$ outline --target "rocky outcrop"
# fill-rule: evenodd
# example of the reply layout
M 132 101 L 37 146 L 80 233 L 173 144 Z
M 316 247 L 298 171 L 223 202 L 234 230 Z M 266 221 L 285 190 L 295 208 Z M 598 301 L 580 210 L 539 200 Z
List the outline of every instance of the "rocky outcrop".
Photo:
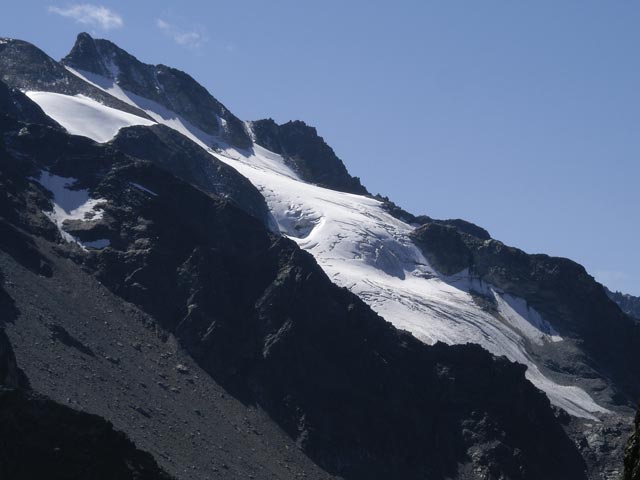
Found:
M 640 320 L 640 297 L 636 297 L 632 295 L 622 293 L 618 291 L 614 292 L 605 287 L 606 292 L 609 297 L 622 309 L 622 311 L 634 318 Z
M 473 258 L 472 253 L 455 227 L 436 223 L 427 223 L 415 232 L 414 238 L 432 267 L 445 275 L 452 275 L 470 267 L 473 263 Z
M 634 426 L 635 424 L 635 431 L 629 439 L 625 453 L 624 470 L 624 480 L 640 480 L 640 409 L 636 415 Z
M 434 219 L 426 215 L 415 215 L 407 211 L 393 202 L 388 197 L 377 194 L 373 197 L 382 202 L 382 207 L 393 216 L 409 224 L 419 226 L 427 224 L 435 224 L 453 227 L 463 233 L 468 234 L 483 240 L 491 239 L 489 232 L 483 228 L 468 221 L 461 219 L 446 219 L 444 220 Z
M 70 67 L 102 76 L 112 80 L 127 91 L 153 101 L 177 114 L 207 134 L 222 137 L 233 145 L 242 148 L 249 148 L 252 143 L 243 123 L 215 98 L 209 94 L 207 90 L 189 75 L 179 70 L 162 65 L 151 65 L 143 63 L 108 40 L 94 39 L 87 33 L 81 33 L 69 54 L 60 61 Z
M 38 105 L 32 102 L 21 92 L 17 89 L 10 87 L 0 80 L 0 114 L 9 116 L 15 118 L 21 118 L 24 122 L 35 123 L 51 126 L 58 126 L 56 122 L 46 115 Z
M 250 126 L 255 138 L 256 143 L 284 157 L 303 180 L 335 190 L 359 194 L 368 194 L 367 190 L 360 182 L 359 178 L 350 176 L 344 164 L 336 155 L 333 150 L 318 134 L 315 128 L 307 125 L 301 121 L 292 121 L 279 125 L 272 119 L 266 119 L 251 122 Z

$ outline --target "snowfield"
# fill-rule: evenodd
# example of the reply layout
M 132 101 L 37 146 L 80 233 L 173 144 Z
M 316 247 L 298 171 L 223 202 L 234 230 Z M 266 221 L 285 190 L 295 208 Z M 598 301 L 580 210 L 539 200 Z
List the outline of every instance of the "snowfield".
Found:
M 48 92 L 29 92 L 24 92 L 28 97 L 39 105 L 46 114 L 57 121 L 71 134 L 86 136 L 102 143 L 108 141 L 115 136 L 120 128 L 133 125 L 151 125 L 153 122 L 129 113 L 105 106 L 91 99 L 81 95 L 71 96 Z
M 334 191 L 303 182 L 280 156 L 257 145 L 249 151 L 239 151 L 222 144 L 163 107 L 124 91 L 109 79 L 74 71 L 80 77 L 148 113 L 154 119 L 184 134 L 245 176 L 262 192 L 277 223 L 278 229 L 314 256 L 319 264 L 336 284 L 346 287 L 361 298 L 386 320 L 429 344 L 440 341 L 450 344 L 478 343 L 495 355 L 501 355 L 527 366 L 527 378 L 547 394 L 552 403 L 575 416 L 598 420 L 594 414 L 607 412 L 579 387 L 557 384 L 542 373 L 527 352 L 527 343 L 562 342 L 551 325 L 521 299 L 506 294 L 485 283 L 480 283 L 464 272 L 446 278 L 435 272 L 409 237 L 413 227 L 389 215 L 376 199 Z M 134 123 L 148 125 L 148 121 L 83 99 L 80 108 L 78 97 L 30 92 L 30 96 L 49 115 L 70 131 L 103 142 L 116 134 L 118 129 Z M 470 291 L 494 298 L 498 312 L 495 316 L 478 307 Z M 95 123 L 100 117 L 110 128 L 97 128 Z
M 109 240 L 99 240 L 83 243 L 62 229 L 65 220 L 98 220 L 102 218 L 104 212 L 100 205 L 108 201 L 106 199 L 90 198 L 89 190 L 72 188 L 77 179 L 58 176 L 44 170 L 36 181 L 53 194 L 53 211 L 45 212 L 56 225 L 63 238 L 68 242 L 77 243 L 81 248 L 86 249 L 86 247 L 100 249 L 109 245 Z

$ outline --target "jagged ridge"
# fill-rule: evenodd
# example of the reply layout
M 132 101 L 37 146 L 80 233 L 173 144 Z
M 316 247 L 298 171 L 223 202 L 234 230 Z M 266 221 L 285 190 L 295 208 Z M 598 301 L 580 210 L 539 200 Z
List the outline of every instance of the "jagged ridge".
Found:
M 301 121 L 292 121 L 279 125 L 272 118 L 250 122 L 250 127 L 255 137 L 256 143 L 276 153 L 283 155 L 303 180 L 335 190 L 359 194 L 368 194 L 366 188 L 360 183 L 360 179 L 349 174 L 343 162 L 336 155 L 333 150 L 318 134 L 315 128 L 308 125 Z

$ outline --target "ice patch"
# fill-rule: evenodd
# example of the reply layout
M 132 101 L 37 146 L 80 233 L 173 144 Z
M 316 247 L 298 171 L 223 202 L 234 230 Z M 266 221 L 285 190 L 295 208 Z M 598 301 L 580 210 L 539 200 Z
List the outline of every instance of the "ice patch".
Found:
M 102 218 L 104 211 L 99 205 L 108 201 L 105 199 L 98 199 L 90 198 L 88 190 L 72 188 L 77 180 L 73 178 L 58 176 L 44 170 L 37 181 L 45 188 L 53 194 L 53 211 L 44 213 L 56 224 L 62 236 L 67 242 L 72 242 L 83 246 L 83 243 L 68 233 L 63 229 L 63 225 L 66 220 L 98 220 Z
M 496 291 L 492 292 L 497 303 L 499 314 L 516 329 L 533 342 L 537 344 L 542 344 L 546 341 L 559 342 L 563 340 L 548 322 L 535 310 L 527 305 L 523 299 L 506 294 L 501 294 Z

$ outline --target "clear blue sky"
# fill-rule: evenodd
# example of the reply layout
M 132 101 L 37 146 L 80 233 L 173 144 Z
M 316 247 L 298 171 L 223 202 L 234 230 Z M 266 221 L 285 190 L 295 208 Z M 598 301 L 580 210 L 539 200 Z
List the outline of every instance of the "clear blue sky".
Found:
M 372 192 L 385 194 L 408 210 L 439 218 L 462 217 L 487 228 L 495 238 L 528 251 L 569 257 L 585 265 L 590 273 L 612 288 L 640 296 L 640 3 L 629 1 L 552 0 L 520 1 L 435 1 L 245 0 L 172 2 L 131 0 L 98 2 L 116 15 L 104 11 L 87 24 L 77 23 L 92 11 L 68 8 L 75 4 L 52 1 L 7 2 L 0 18 L 0 34 L 33 41 L 56 59 L 66 54 L 80 30 L 111 39 L 143 61 L 172 65 L 189 72 L 242 119 L 271 117 L 280 122 L 300 118 L 316 127 L 347 165 Z

